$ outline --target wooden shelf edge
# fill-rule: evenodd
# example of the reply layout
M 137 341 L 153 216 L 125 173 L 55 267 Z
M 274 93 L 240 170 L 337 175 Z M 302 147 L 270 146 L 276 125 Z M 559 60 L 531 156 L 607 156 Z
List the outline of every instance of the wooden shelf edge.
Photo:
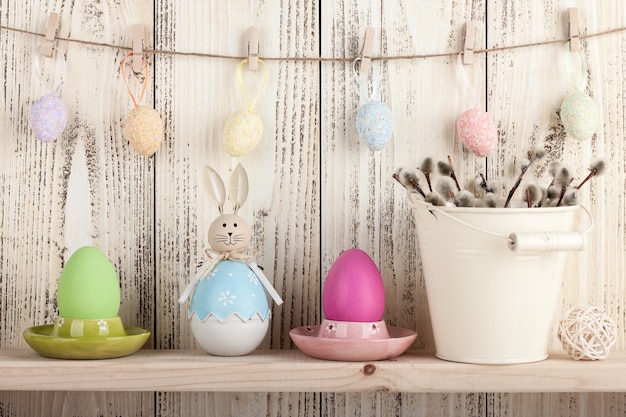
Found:
M 260 350 L 243 357 L 215 357 L 198 350 L 153 350 L 143 349 L 130 356 L 116 359 L 80 361 L 47 359 L 28 349 L 0 350 L 0 391 L 192 391 L 235 392 L 370 392 L 381 391 L 426 393 L 431 392 L 626 392 L 626 351 L 613 352 L 606 361 L 575 361 L 562 354 L 555 354 L 545 361 L 514 365 L 478 365 L 447 362 L 436 358 L 431 352 L 411 351 L 393 360 L 366 362 L 340 362 L 320 360 L 308 357 L 298 350 Z

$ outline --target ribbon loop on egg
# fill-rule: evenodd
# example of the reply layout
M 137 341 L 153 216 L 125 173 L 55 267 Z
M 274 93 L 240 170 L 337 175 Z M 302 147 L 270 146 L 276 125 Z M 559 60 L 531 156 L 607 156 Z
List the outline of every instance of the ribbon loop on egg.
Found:
M 473 86 L 470 81 L 468 76 L 464 68 L 462 57 L 462 53 L 459 53 L 457 57 L 457 74 L 460 76 L 461 80 L 467 91 L 469 91 L 471 100 L 471 108 L 477 108 L 479 105 L 479 96 L 477 90 Z
M 577 77 L 573 69 L 570 54 L 565 54 L 567 55 L 565 61 L 566 70 L 572 82 L 572 84 L 578 92 L 583 92 L 586 88 L 588 81 L 587 67 L 585 58 L 581 48 L 576 54 L 579 59 L 579 66 L 580 64 L 579 72 Z M 569 52 L 569 41 L 565 45 L 566 52 Z
M 148 85 L 149 67 L 145 59 L 142 56 L 142 62 L 145 73 L 144 81 L 141 90 L 140 94 L 138 99 L 136 98 L 131 89 L 128 82 L 125 70 L 126 59 L 135 55 L 131 52 L 122 59 L 121 64 L 121 71 L 122 77 L 126 87 L 135 107 L 139 106 L 142 100 Z
M 248 58 L 244 58 L 240 63 L 237 68 L 237 82 L 249 112 L 252 112 L 255 106 L 258 99 L 265 88 L 267 84 L 269 76 L 268 70 L 265 62 L 258 58 L 258 62 L 263 68 L 263 78 L 260 86 L 256 94 L 251 101 L 246 93 L 246 90 L 243 83 L 242 71 L 244 66 L 249 60 Z
M 56 59 L 56 64 L 61 63 L 61 78 L 58 85 L 52 89 L 47 90 L 49 91 L 48 95 L 55 95 L 60 96 L 62 87 L 63 86 L 66 74 L 66 63 L 65 54 L 61 53 L 56 46 L 52 46 L 53 50 L 57 50 Z M 36 76 L 42 85 L 44 85 L 44 82 L 40 74 L 40 61 L 41 49 L 43 44 L 40 44 L 36 49 L 33 59 L 33 64 Z
M 366 103 L 374 100 L 378 94 L 378 87 L 377 83 L 373 82 L 372 85 L 372 92 L 373 93 L 369 94 L 368 88 L 362 77 L 358 68 L 362 59 L 358 56 L 353 62 L 353 79 L 357 84 L 359 88 L 359 93 L 361 101 Z

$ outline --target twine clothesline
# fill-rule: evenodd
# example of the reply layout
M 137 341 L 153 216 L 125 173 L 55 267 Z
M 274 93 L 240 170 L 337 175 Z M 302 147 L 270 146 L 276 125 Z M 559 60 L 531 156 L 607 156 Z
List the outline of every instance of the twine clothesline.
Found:
M 241 60 L 247 58 L 247 56 L 241 56 L 221 54 L 155 49 L 144 49 L 144 54 L 149 55 L 155 55 L 186 56 L 207 58 Z M 268 61 L 324 62 L 353 62 L 356 57 L 334 57 L 312 56 L 273 57 L 269 56 L 260 56 L 261 60 Z M 533 47 L 542 46 L 567 42 L 570 39 L 555 39 L 521 44 L 487 48 L 474 50 L 473 54 L 479 54 Z M 381 55 L 371 57 L 372 61 L 386 61 L 409 60 L 457 56 L 461 51 L 456 52 L 386 56 Z M 56 40 L 65 41 L 85 45 L 118 49 L 133 50 L 130 47 L 108 43 L 91 41 L 71 38 L 57 37 Z M 580 40 L 595 38 L 626 31 L 626 27 L 621 27 L 579 36 Z M 44 34 L 32 31 L 0 25 L 0 29 L 30 35 L 43 37 Z

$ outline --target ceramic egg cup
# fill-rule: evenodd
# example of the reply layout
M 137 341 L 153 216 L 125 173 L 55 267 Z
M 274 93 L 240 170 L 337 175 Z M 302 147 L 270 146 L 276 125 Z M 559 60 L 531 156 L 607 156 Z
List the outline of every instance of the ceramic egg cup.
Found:
M 99 319 L 75 319 L 59 317 L 54 324 L 36 326 L 26 329 L 23 334 L 24 338 L 31 348 L 41 355 L 51 358 L 60 359 L 107 359 L 121 357 L 132 354 L 142 347 L 150 336 L 150 332 L 137 327 L 124 327 L 121 318 L 118 316 L 113 318 Z
M 343 361 L 367 361 L 391 359 L 404 353 L 417 337 L 417 333 L 413 330 L 390 326 L 387 326 L 384 320 L 373 322 L 353 322 L 324 319 L 320 325 L 298 327 L 290 331 L 290 337 L 299 349 L 309 356 L 320 359 Z

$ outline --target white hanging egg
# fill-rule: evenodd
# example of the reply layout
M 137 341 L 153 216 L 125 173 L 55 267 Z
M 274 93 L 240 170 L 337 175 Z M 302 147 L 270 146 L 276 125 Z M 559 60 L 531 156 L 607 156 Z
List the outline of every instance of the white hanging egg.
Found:
M 393 131 L 393 120 L 391 111 L 387 105 L 379 101 L 369 101 L 357 109 L 356 122 L 356 127 L 359 137 L 368 147 L 371 151 L 378 151 L 383 149 L 390 141 Z
M 476 155 L 482 157 L 489 155 L 495 150 L 498 138 L 496 126 L 491 116 L 486 112 L 478 108 L 473 108 L 464 112 L 457 120 L 457 132 L 464 146 L 470 151 Z
M 66 107 L 60 97 L 51 94 L 39 98 L 33 104 L 30 109 L 29 120 L 30 126 L 34 133 L 37 139 L 43 142 L 51 142 L 56 140 L 62 133 L 66 126 L 68 114 Z
M 223 144 L 226 152 L 233 157 L 238 157 L 243 155 L 250 151 L 258 145 L 263 133 L 263 122 L 259 115 L 253 111 L 244 110 L 235 111 L 228 119 L 225 125 L 223 133 Z
M 127 116 L 124 132 L 125 136 L 134 150 L 144 156 L 152 156 L 159 148 L 163 139 L 164 133 L 164 129 L 162 120 L 158 113 L 155 109 L 145 106 L 135 106 Z
M 581 141 L 590 139 L 596 131 L 598 120 L 598 114 L 597 107 L 593 99 L 586 94 L 581 92 L 568 94 L 563 101 L 561 106 L 560 115 L 565 131 L 574 138 Z

